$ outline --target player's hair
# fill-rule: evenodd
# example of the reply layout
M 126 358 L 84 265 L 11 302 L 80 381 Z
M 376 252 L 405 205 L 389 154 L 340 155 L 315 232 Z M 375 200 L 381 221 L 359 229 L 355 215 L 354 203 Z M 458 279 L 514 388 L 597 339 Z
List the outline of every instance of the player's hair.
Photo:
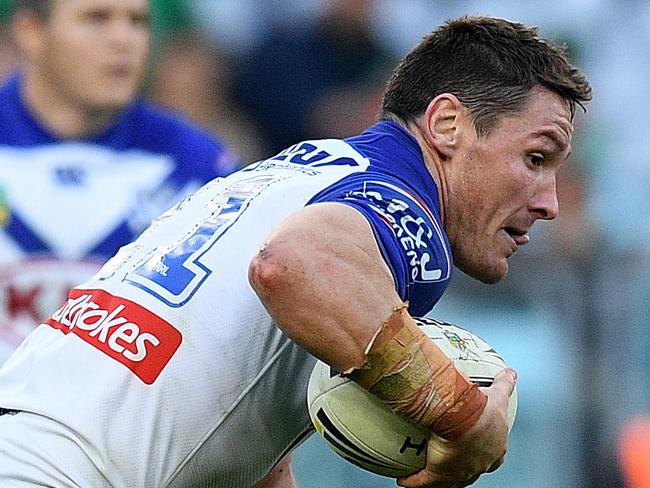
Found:
M 41 19 L 46 19 L 49 17 L 52 7 L 52 0 L 14 0 L 15 7 L 15 12 L 27 11 L 32 13 Z
M 402 60 L 393 73 L 386 87 L 380 119 L 413 122 L 424 113 L 431 100 L 443 93 L 450 93 L 456 96 L 470 112 L 475 129 L 480 136 L 488 135 L 503 114 L 518 112 L 533 87 L 540 85 L 558 94 L 569 103 L 572 118 L 578 105 L 584 109 L 583 103 L 592 99 L 591 88 L 583 73 L 569 62 L 564 46 L 554 45 L 538 36 L 537 28 L 497 18 L 467 17 L 450 20 L 427 36 Z

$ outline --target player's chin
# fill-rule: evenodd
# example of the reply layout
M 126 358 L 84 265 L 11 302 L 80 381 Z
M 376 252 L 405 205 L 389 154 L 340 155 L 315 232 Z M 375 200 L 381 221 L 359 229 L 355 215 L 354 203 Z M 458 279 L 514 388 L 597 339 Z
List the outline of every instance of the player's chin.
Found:
M 489 284 L 494 284 L 499 282 L 503 280 L 507 275 L 508 269 L 506 265 L 506 269 L 502 272 L 496 273 L 485 273 L 483 277 L 478 279 L 484 283 Z
M 502 256 L 498 257 L 495 256 L 490 259 L 486 259 L 473 265 L 466 266 L 458 265 L 459 268 L 466 274 L 486 284 L 494 284 L 504 279 L 507 275 L 509 268 L 507 257 Z
M 117 111 L 121 110 L 135 99 L 137 95 L 137 86 L 132 82 L 127 83 L 120 83 L 100 93 L 96 93 L 90 102 L 94 107 L 96 109 L 102 111 L 109 111 L 113 110 Z

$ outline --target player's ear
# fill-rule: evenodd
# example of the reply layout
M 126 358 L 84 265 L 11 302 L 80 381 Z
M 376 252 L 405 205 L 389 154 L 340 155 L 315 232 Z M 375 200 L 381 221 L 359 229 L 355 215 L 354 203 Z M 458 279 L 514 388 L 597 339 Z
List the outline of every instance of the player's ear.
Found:
M 461 101 L 454 94 L 444 93 L 434 98 L 429 104 L 424 114 L 422 125 L 424 135 L 428 143 L 445 159 L 449 159 L 458 148 L 462 138 L 462 133 L 466 128 L 468 121 L 468 113 Z
M 41 41 L 42 21 L 33 13 L 26 10 L 18 10 L 15 14 L 12 23 L 12 29 L 16 45 L 21 54 L 29 60 L 38 55 L 42 43 Z

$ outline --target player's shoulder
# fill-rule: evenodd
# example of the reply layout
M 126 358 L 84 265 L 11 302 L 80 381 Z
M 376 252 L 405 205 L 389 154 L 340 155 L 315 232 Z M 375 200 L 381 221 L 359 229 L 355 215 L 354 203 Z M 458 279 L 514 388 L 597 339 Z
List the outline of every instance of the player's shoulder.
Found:
M 429 220 L 439 220 L 439 207 L 435 198 L 431 195 L 421 191 L 419 187 L 394 174 L 388 172 L 383 168 L 371 164 L 366 171 L 353 173 L 333 184 L 323 191 L 315 200 L 321 200 L 326 201 L 331 199 L 355 201 L 368 205 L 374 209 L 384 209 L 391 212 L 414 213 L 421 215 Z
M 139 136 L 143 139 L 140 143 L 147 146 L 151 150 L 173 155 L 179 162 L 190 167 L 195 166 L 214 168 L 221 175 L 229 173 L 238 166 L 238 160 L 229 147 L 214 134 L 191 120 L 187 116 L 141 99 L 135 102 L 131 111 L 131 124 L 138 129 Z
M 133 110 L 133 119 L 142 127 L 168 137 L 171 136 L 176 140 L 188 140 L 218 146 L 224 145 L 211 133 L 191 120 L 186 116 L 182 114 L 144 100 L 139 100 L 135 102 Z

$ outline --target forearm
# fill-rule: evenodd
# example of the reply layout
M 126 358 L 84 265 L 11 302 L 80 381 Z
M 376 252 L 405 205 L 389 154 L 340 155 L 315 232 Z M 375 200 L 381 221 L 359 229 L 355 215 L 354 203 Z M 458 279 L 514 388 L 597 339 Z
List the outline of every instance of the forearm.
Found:
M 381 399 L 394 411 L 430 428 L 433 432 L 447 439 L 455 439 L 469 431 L 479 418 L 487 402 L 487 397 L 480 390 L 455 368 L 452 362 L 426 335 L 409 315 L 406 306 L 396 308 L 384 322 L 368 346 L 365 355 L 366 360 L 363 366 L 346 372 L 348 376 Z
M 251 285 L 278 326 L 290 337 L 308 351 L 340 370 L 346 370 L 363 364 L 366 347 L 385 319 L 401 301 L 395 291 L 392 276 L 382 259 L 371 230 L 364 218 L 354 209 L 341 205 L 318 205 L 303 210 L 297 217 L 291 218 L 273 234 L 251 263 L 249 276 Z M 315 219 L 319 219 L 320 225 L 312 225 Z

